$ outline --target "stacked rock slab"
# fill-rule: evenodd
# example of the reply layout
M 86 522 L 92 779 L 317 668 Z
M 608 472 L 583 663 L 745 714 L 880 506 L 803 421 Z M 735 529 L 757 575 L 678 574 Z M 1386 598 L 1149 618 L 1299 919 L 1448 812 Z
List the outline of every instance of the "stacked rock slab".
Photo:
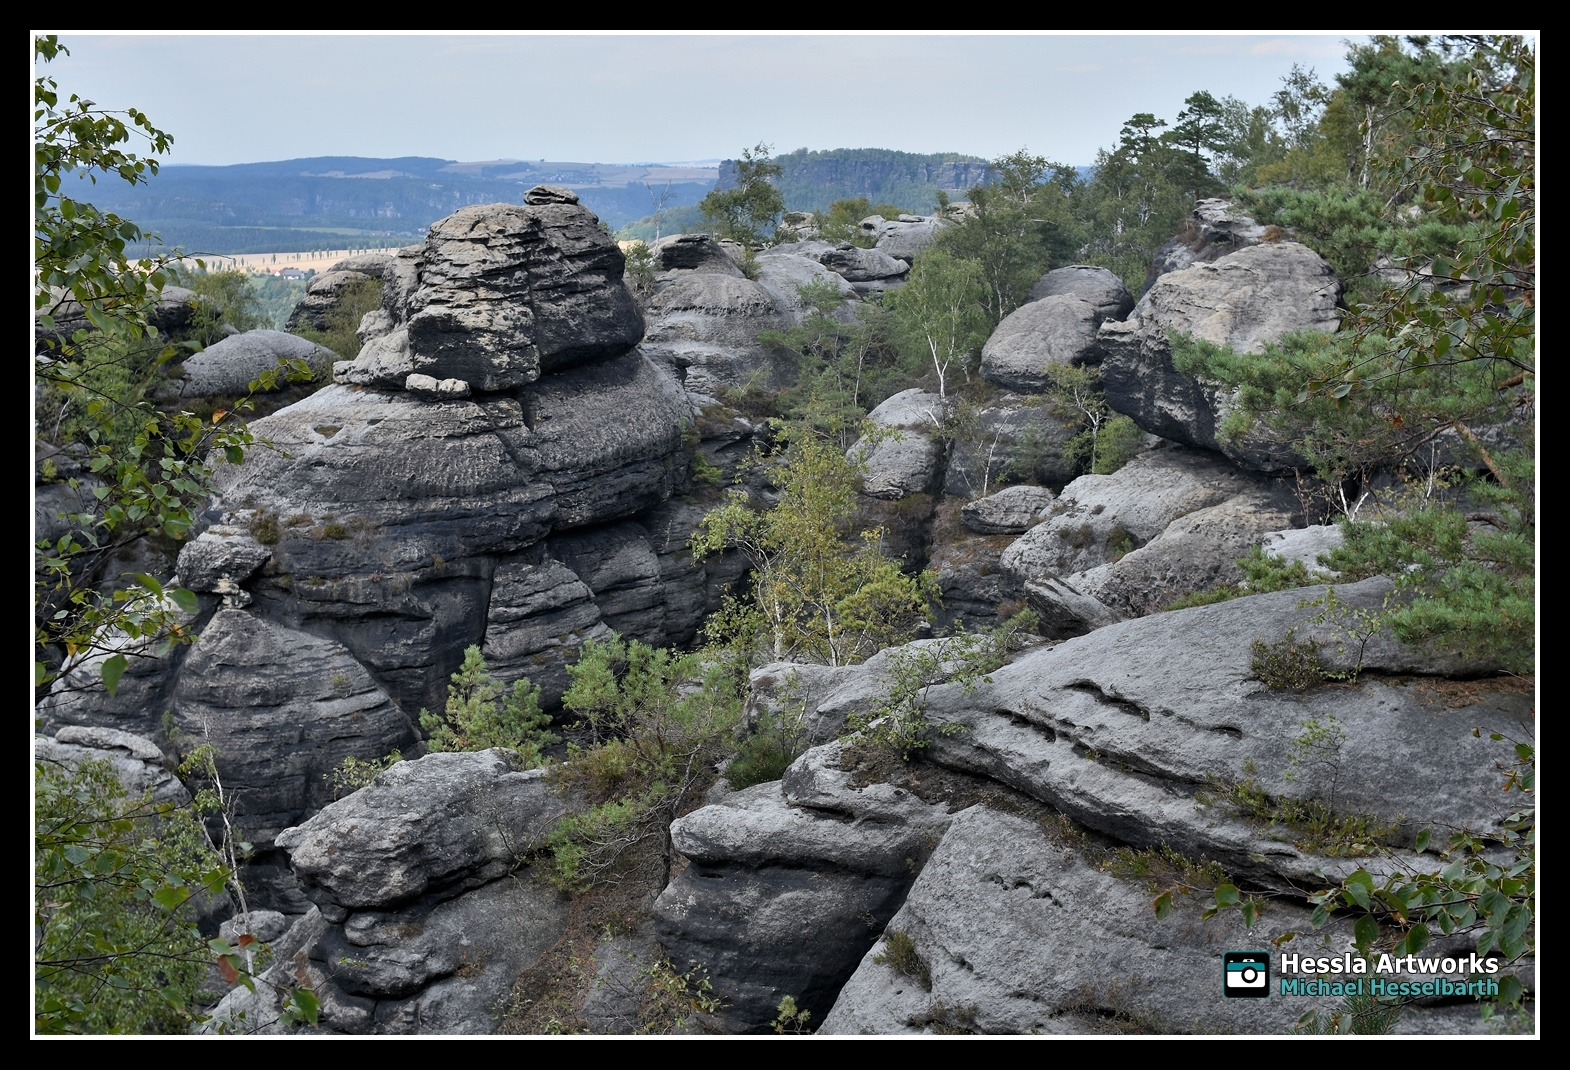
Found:
M 277 837 L 314 906 L 275 944 L 275 964 L 252 993 L 237 987 L 216 1010 L 209 1029 L 272 1033 L 285 1031 L 279 1023 L 278 988 L 310 987 L 321 1002 L 319 1032 L 359 1034 L 493 1033 L 515 979 L 561 936 L 567 917 L 566 897 L 518 872 L 523 862 L 566 808 L 538 770 L 518 771 L 502 751 L 440 753 L 392 766 L 370 785 Z
M 265 854 L 278 830 L 304 820 L 331 800 L 326 776 L 343 760 L 417 751 L 419 712 L 444 709 L 448 684 L 469 645 L 483 646 L 500 681 L 533 678 L 558 702 L 578 645 L 616 626 L 660 646 L 687 641 L 712 596 L 703 566 L 670 549 L 688 538 L 664 516 L 659 537 L 634 519 L 665 502 L 687 473 L 682 427 L 695 413 L 677 383 L 638 349 L 644 323 L 624 283 L 621 250 L 570 192 L 536 188 L 522 205 L 474 206 L 436 224 L 419 254 L 383 258 L 384 302 L 374 336 L 356 360 L 335 365 L 337 382 L 251 425 L 260 441 L 241 466 L 220 466 L 204 532 L 184 548 L 180 579 L 202 597 L 202 611 L 187 625 L 201 637 L 164 658 L 134 658 L 116 697 L 89 685 L 41 703 L 46 732 L 79 723 L 214 742 L 226 781 L 240 792 L 247 833 Z M 684 593 L 676 635 L 663 612 L 667 579 Z M 287 895 L 275 905 L 295 914 L 304 906 Z

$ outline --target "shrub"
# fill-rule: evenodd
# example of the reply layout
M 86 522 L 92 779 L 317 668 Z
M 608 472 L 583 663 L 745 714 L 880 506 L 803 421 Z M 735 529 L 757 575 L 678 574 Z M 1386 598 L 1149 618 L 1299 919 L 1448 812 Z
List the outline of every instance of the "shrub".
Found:
M 372 783 L 380 773 L 403 760 L 400 751 L 396 749 L 380 759 L 361 759 L 351 755 L 345 758 L 336 769 L 323 775 L 331 790 L 333 800 L 339 800 Z
M 1277 643 L 1267 643 L 1256 638 L 1251 645 L 1251 670 L 1271 690 L 1305 692 L 1323 683 L 1329 678 L 1322 665 L 1319 644 L 1308 641 L 1295 641 L 1295 629 L 1288 629 L 1286 636 Z
M 73 769 L 46 762 L 37 763 L 35 783 L 35 909 L 34 920 L 35 1027 L 39 1033 L 182 1033 L 193 1021 L 197 995 L 213 958 L 198 928 L 192 907 L 196 895 L 222 892 L 231 872 L 208 844 L 192 812 L 154 804 L 149 797 L 128 796 L 108 761 L 88 761 Z
M 898 975 L 910 977 L 927 990 L 931 991 L 931 978 L 929 964 L 918 952 L 913 938 L 907 932 L 892 930 L 885 933 L 883 950 L 874 956 L 873 963 L 887 966 Z
M 513 751 L 524 764 L 540 764 L 543 748 L 558 738 L 546 731 L 551 719 L 539 707 L 539 689 L 526 680 L 517 680 L 509 696 L 488 672 L 479 646 L 471 646 L 466 650 L 461 670 L 453 674 L 444 716 L 433 715 L 423 708 L 420 712 L 420 727 L 427 734 L 429 749 L 433 751 L 473 751 L 495 748 Z

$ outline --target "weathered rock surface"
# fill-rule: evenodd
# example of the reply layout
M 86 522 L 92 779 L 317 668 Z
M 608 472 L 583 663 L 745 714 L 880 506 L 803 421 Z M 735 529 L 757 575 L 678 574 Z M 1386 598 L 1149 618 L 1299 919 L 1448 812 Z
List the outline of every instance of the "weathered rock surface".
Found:
M 1095 309 L 1100 321 L 1123 319 L 1133 309 L 1135 301 L 1120 278 L 1109 269 L 1084 265 L 1070 265 L 1047 272 L 1030 290 L 1026 301 L 1035 302 L 1051 296 L 1076 295 L 1089 302 Z
M 485 884 L 514 870 L 567 808 L 545 782 L 543 770 L 517 771 L 507 754 L 495 750 L 471 753 L 437 753 L 391 766 L 370 785 L 329 806 L 308 821 L 277 836 L 277 844 L 289 852 L 292 867 L 330 921 L 341 921 L 349 910 L 394 908 L 430 894 L 459 892 Z
M 1190 268 L 1162 275 L 1147 291 L 1126 321 L 1103 323 L 1096 342 L 1103 353 L 1103 384 L 1109 405 L 1160 437 L 1222 452 L 1241 465 L 1268 470 L 1303 464 L 1287 444 L 1253 432 L 1234 441 L 1220 434 L 1220 425 L 1229 411 L 1230 394 L 1175 371 L 1167 333 L 1178 332 L 1244 353 L 1256 353 L 1289 332 L 1304 330 L 1332 332 L 1339 326 L 1340 283 L 1329 264 L 1305 246 L 1283 242 L 1254 246 Z
M 338 357 L 328 349 L 295 335 L 273 330 L 253 330 L 223 338 L 184 360 L 181 365 L 179 395 L 183 398 L 212 397 L 243 398 L 249 391 L 249 384 L 266 373 L 278 370 L 281 363 L 294 360 L 305 361 L 318 381 L 327 381 Z M 284 389 L 288 384 L 288 377 L 280 375 L 272 390 Z
M 1081 589 L 1071 580 L 1047 576 L 1021 584 L 1027 604 L 1039 619 L 1037 630 L 1046 638 L 1061 639 L 1082 635 L 1120 620 L 1120 614 L 1091 594 Z
M 821 1025 L 820 1035 L 966 1032 L 990 1034 L 1179 1033 L 1287 1033 L 1312 1000 L 1237 1000 L 1224 997 L 1218 966 L 1224 951 L 1265 946 L 1284 931 L 1310 928 L 1307 908 L 1284 905 L 1273 909 L 1250 931 L 1233 911 L 1202 922 L 1197 904 L 1183 903 L 1168 918 L 1157 920 L 1142 882 L 1117 876 L 1083 856 L 1072 842 L 1055 838 L 1032 820 L 979 806 L 960 812 L 886 931 L 906 934 L 929 969 L 930 985 L 874 960 L 887 952 L 884 940 L 869 951 Z M 1327 1007 L 1339 1001 L 1327 996 L 1319 1005 Z
M 1181 448 L 1147 451 L 1111 475 L 1083 475 L 1067 486 L 1053 506 L 1053 517 L 1029 530 L 1003 553 L 1002 566 L 1022 583 L 1088 571 L 1147 544 L 1161 534 L 1178 517 L 1219 504 L 1254 487 L 1254 480 L 1219 458 Z
M 52 737 L 34 736 L 34 757 L 35 761 L 55 763 L 73 771 L 86 761 L 108 761 L 117 780 L 131 799 L 138 799 L 148 792 L 154 803 L 179 806 L 190 802 L 191 795 L 165 765 L 165 758 L 159 747 L 150 739 L 120 730 L 87 726 L 65 726 Z
M 1004 318 L 991 335 L 982 350 L 981 373 L 988 380 L 1006 389 L 1026 393 L 1041 393 L 1050 383 L 1047 369 L 1050 365 L 1082 364 L 1092 360 L 1101 318 L 1095 306 L 1078 294 L 1069 293 L 1049 296 L 1025 304 Z
M 672 828 L 673 843 L 693 863 L 662 893 L 655 905 L 656 934 L 679 969 L 705 964 L 716 990 L 729 994 L 723 1020 L 736 1032 L 764 1031 L 785 994 L 794 995 L 800 1007 L 826 1006 L 896 907 L 913 876 L 948 824 L 945 806 L 927 804 L 906 791 L 885 784 L 852 789 L 849 774 L 839 769 L 840 744 L 832 743 L 809 751 L 792 766 L 783 782 L 756 785 L 678 820 Z
M 1047 516 L 1055 497 L 1049 489 L 1020 484 L 967 503 L 961 510 L 961 518 L 966 529 L 979 534 L 1013 534 L 1022 533 Z
M 969 500 L 987 495 L 1008 481 L 1031 480 L 1050 487 L 1061 487 L 1077 476 L 1076 466 L 1065 459 L 1064 448 L 1075 432 L 1058 417 L 1053 406 L 1032 398 L 1004 393 L 974 411 L 974 424 L 951 442 L 942 491 L 945 495 Z
M 737 278 L 745 277 L 732 257 L 709 234 L 683 234 L 663 237 L 650 248 L 657 271 L 687 271 L 719 274 Z
M 552 198 L 537 204 L 472 206 L 433 224 L 421 259 L 418 289 L 409 297 L 408 338 L 417 371 L 439 379 L 458 378 L 483 391 L 507 390 L 535 380 L 543 373 L 620 357 L 641 340 L 644 332 L 643 319 L 623 281 L 626 260 L 614 240 L 601 230 L 593 213 L 579 205 Z
M 277 838 L 316 907 L 279 941 L 277 962 L 265 979 L 314 989 L 322 1004 L 320 1032 L 358 1034 L 494 1033 L 518 975 L 558 941 L 566 926 L 568 899 L 518 870 L 567 807 L 545 782 L 543 770 L 518 771 L 507 753 L 493 750 L 475 753 L 438 753 L 393 765 L 370 784 Z M 218 1007 L 218 1020 L 230 1020 L 243 1008 L 253 1028 L 277 1022 L 277 996 L 263 991 L 255 996 L 235 992 Z
M 910 269 L 910 264 L 878 249 L 864 249 L 849 243 L 841 243 L 817 257 L 822 264 L 853 284 L 862 283 L 878 283 L 904 276 Z
M 253 592 L 270 616 L 338 638 L 383 681 L 404 709 L 439 708 L 466 646 L 482 641 L 495 557 L 518 554 L 553 531 L 609 522 L 654 505 L 667 497 L 678 475 L 685 401 L 673 382 L 638 353 L 546 377 L 517 396 L 429 403 L 407 393 L 388 394 L 336 385 L 253 425 L 286 452 L 258 451 L 244 467 L 221 472 L 222 507 L 240 516 L 272 518 L 278 538 L 270 565 Z
M 1324 880 L 1314 875 L 1385 864 L 1378 858 L 1325 857 L 1300 830 L 1249 820 L 1226 805 L 1226 785 L 1248 778 L 1273 798 L 1315 798 L 1338 814 L 1366 814 L 1373 824 L 1389 827 L 1388 842 L 1407 845 L 1420 826 L 1466 827 L 1485 834 L 1505 817 L 1510 802 L 1497 791 L 1502 744 L 1487 740 L 1490 728 L 1520 739 L 1532 735 L 1531 696 L 1500 682 L 1480 681 L 1460 697 L 1426 685 L 1421 675 L 1478 671 L 1484 667 L 1455 653 L 1423 654 L 1376 635 L 1363 647 L 1362 676 L 1354 687 L 1326 685 L 1301 693 L 1271 690 L 1255 673 L 1251 643 L 1279 641 L 1292 628 L 1299 642 L 1317 643 L 1328 671 L 1349 668 L 1357 653 L 1337 654 L 1334 628 L 1312 623 L 1316 610 L 1298 606 L 1324 589 L 1306 588 L 1117 623 L 1052 647 L 1027 651 L 967 698 L 953 685 L 933 689 L 927 717 L 964 726 L 964 732 L 934 738 L 928 759 L 1001 781 L 1120 841 L 1138 846 L 1168 845 L 1192 857 L 1207 856 L 1234 874 L 1270 887 Z M 1389 582 L 1372 580 L 1337 588 L 1338 599 L 1352 608 L 1379 606 Z M 1335 755 L 1293 748 L 1308 724 L 1329 725 L 1334 714 Z M 1208 791 L 1213 803 L 1197 806 L 1195 797 Z
M 757 341 L 758 331 L 783 329 L 791 324 L 788 316 L 780 309 L 773 294 L 757 281 L 711 272 L 681 272 L 659 286 L 649 304 L 649 325 L 643 349 L 650 357 L 674 369 L 689 391 L 716 397 L 725 389 L 745 385 L 754 374 L 771 379 L 774 372 L 769 353 Z
M 466 979 L 491 973 L 492 1003 L 505 997 L 520 970 L 548 948 L 565 925 L 566 899 L 535 884 L 532 880 L 508 878 L 492 882 L 460 896 L 429 902 L 422 900 L 399 910 L 359 910 L 339 925 L 330 926 L 310 954 L 345 992 L 381 1000 L 411 996 L 434 981 L 463 973 Z M 406 1017 L 405 1011 L 416 1010 L 414 1028 L 387 1032 L 424 1032 L 416 1007 L 378 1008 L 378 1018 L 387 1023 Z M 495 952 L 511 944 L 519 945 L 515 953 L 496 961 Z M 482 1021 L 471 1022 L 457 1032 L 475 1032 Z
M 1182 270 L 1199 263 L 1207 263 L 1265 240 L 1270 229 L 1260 225 L 1252 218 L 1228 201 L 1216 197 L 1198 200 L 1184 231 L 1161 247 L 1154 256 L 1146 282 L 1146 288 L 1157 277 L 1168 272 Z
M 558 537 L 550 541 L 550 553 L 587 584 L 606 626 L 624 636 L 654 645 L 666 645 L 664 587 L 658 558 L 650 544 L 648 533 L 642 526 L 630 522 L 600 527 L 584 533 Z
M 898 220 L 888 220 L 878 216 L 869 217 L 861 222 L 860 227 L 863 233 L 875 238 L 875 249 L 891 257 L 910 263 L 935 240 L 937 230 L 947 223 L 937 216 L 925 217 L 913 216 L 903 216 Z
M 483 654 L 493 677 L 507 684 L 525 678 L 542 689 L 541 702 L 548 707 L 556 706 L 569 683 L 566 665 L 576 662 L 579 646 L 587 639 L 603 638 L 609 634 L 590 588 L 565 564 L 548 556 L 542 544 L 499 562 L 493 576 L 484 634 Z
M 1271 533 L 1291 523 L 1298 507 L 1284 487 L 1274 487 L 1241 493 L 1217 505 L 1193 511 L 1175 519 L 1152 541 L 1112 562 L 1100 565 L 1074 578 L 1079 587 L 1124 615 L 1139 615 L 1155 611 L 1188 594 L 1243 581 L 1243 575 L 1236 562 Z
M 1326 569 L 1320 562 L 1320 555 L 1328 553 L 1340 547 L 1344 541 L 1344 533 L 1338 525 L 1313 525 L 1300 529 L 1289 529 L 1267 533 L 1260 542 L 1266 553 L 1289 562 L 1294 561 L 1301 562 L 1311 575 L 1318 573 L 1336 574 Z
M 378 759 L 419 739 L 413 724 L 340 644 L 280 626 L 239 610 L 219 610 L 186 660 L 173 700 L 174 724 L 186 737 L 210 743 L 216 749 L 218 768 L 234 798 L 249 840 L 265 850 L 276 834 L 332 800 L 326 776 L 346 758 Z
M 878 405 L 867 417 L 874 425 L 886 431 L 885 437 L 870 444 L 859 441 L 851 447 L 848 456 L 853 462 L 865 464 L 861 493 L 873 498 L 895 500 L 936 490 L 943 471 L 944 445 L 937 431 L 946 408 L 939 397 L 916 388 L 897 393 Z
M 329 330 L 329 316 L 343 298 L 345 290 L 354 284 L 373 277 L 371 273 L 341 267 L 341 262 L 328 270 L 312 277 L 307 286 L 305 295 L 295 307 L 285 325 L 286 332 L 304 329 L 323 331 Z
M 788 245 L 765 251 L 757 257 L 757 283 L 770 293 L 779 309 L 791 325 L 799 325 L 807 310 L 799 290 L 802 286 L 827 284 L 837 290 L 842 301 L 852 300 L 864 290 L 858 288 L 861 284 L 852 284 L 813 257 L 792 254 L 796 246 Z
M 195 592 L 230 593 L 252 578 L 271 558 L 272 550 L 260 543 L 248 529 L 232 525 L 217 524 L 212 526 L 181 548 L 178 563 L 180 581 L 186 587 Z
M 502 437 L 518 459 L 519 470 L 548 481 L 556 496 L 556 530 L 621 519 L 668 498 L 676 476 L 682 424 L 693 417 L 691 405 L 673 380 L 636 351 L 613 361 L 546 377 L 523 395 L 522 426 L 504 414 L 512 405 L 503 402 L 492 408 Z

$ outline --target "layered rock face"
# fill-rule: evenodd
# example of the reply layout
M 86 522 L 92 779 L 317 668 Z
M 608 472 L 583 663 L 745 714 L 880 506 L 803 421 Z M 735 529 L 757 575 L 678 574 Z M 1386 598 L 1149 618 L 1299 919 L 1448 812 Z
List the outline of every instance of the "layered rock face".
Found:
M 694 861 L 655 907 L 662 940 L 679 962 L 714 962 L 736 993 L 732 1028 L 763 1029 L 785 993 L 820 1014 L 800 993 L 823 991 L 859 943 L 866 951 L 821 1023 L 823 1033 L 1277 1032 L 1289 1028 L 1311 1001 L 1245 1015 L 1220 992 L 1220 952 L 1259 946 L 1288 931 L 1315 932 L 1300 894 L 1365 867 L 1378 879 L 1394 867 L 1438 869 L 1438 856 L 1416 854 L 1413 837 L 1420 828 L 1456 826 L 1495 836 L 1513 805 L 1497 788 L 1511 746 L 1488 738 L 1532 735 L 1532 696 L 1505 680 L 1475 680 L 1460 693 L 1446 678 L 1487 672 L 1488 666 L 1456 651 L 1419 652 L 1376 634 L 1356 652 L 1337 652 L 1338 631 L 1301 604 L 1325 589 L 1309 588 L 1112 624 L 1066 642 L 1037 645 L 975 685 L 939 684 L 927 691 L 924 712 L 934 728 L 922 761 L 873 775 L 841 741 L 808 751 L 779 782 L 728 796 L 678 822 L 676 843 Z M 1202 920 L 1198 902 L 1178 895 L 1174 915 L 1159 920 L 1150 907 L 1162 850 L 1218 867 L 1186 880 L 1235 882 L 1279 896 L 1251 931 L 1234 912 Z M 792 695 L 824 727 L 879 708 L 899 652 L 890 650 L 864 665 L 804 677 Z M 1327 672 L 1346 672 L 1360 655 L 1360 681 L 1297 692 L 1268 681 L 1251 642 L 1291 636 L 1316 650 Z M 1364 831 L 1320 837 L 1302 825 L 1247 808 L 1248 792 L 1359 817 Z M 1479 1031 L 1476 1008 L 1426 1004 L 1407 1008 L 1402 1032 Z M 1343 605 L 1353 609 L 1379 606 L 1390 584 L 1378 578 L 1338 589 Z M 881 922 L 888 902 L 901 902 L 878 940 L 839 918 L 877 898 L 868 916 Z M 784 667 L 772 667 L 755 682 L 760 704 L 775 701 Z M 915 882 L 882 891 L 902 853 Z M 1338 950 L 1351 934 L 1334 925 L 1321 933 Z M 813 909 L 783 922 L 785 901 Z M 894 933 L 908 942 L 905 953 L 890 952 Z
M 721 593 L 683 550 L 698 517 L 663 507 L 687 476 L 683 428 L 696 414 L 676 381 L 638 349 L 644 323 L 624 283 L 621 251 L 570 193 L 541 187 L 521 205 L 474 206 L 437 224 L 420 251 L 344 267 L 384 277 L 384 308 L 365 319 L 373 337 L 357 361 L 336 364 L 337 383 L 251 425 L 260 441 L 242 466 L 220 468 L 205 531 L 182 550 L 179 577 L 204 600 L 191 624 L 200 640 L 165 657 L 135 658 L 118 695 L 63 688 L 40 706 L 47 732 L 76 723 L 209 740 L 219 749 L 219 768 L 238 792 L 248 836 L 265 856 L 276 834 L 331 802 L 325 777 L 346 757 L 370 759 L 419 747 L 418 712 L 443 709 L 448 683 L 469 644 L 483 646 L 499 679 L 535 678 L 556 703 L 579 644 L 614 627 L 658 645 L 685 643 Z M 303 910 L 296 896 L 282 893 L 282 909 Z
M 394 765 L 370 785 L 277 837 L 314 906 L 275 942 L 275 963 L 253 993 L 237 987 L 216 1009 L 209 1027 L 280 1034 L 278 986 L 309 985 L 322 1003 L 319 1032 L 361 1034 L 494 1033 L 515 978 L 558 940 L 568 919 L 566 897 L 516 872 L 566 808 L 537 770 L 517 771 L 501 751 L 473 753 L 441 753 Z

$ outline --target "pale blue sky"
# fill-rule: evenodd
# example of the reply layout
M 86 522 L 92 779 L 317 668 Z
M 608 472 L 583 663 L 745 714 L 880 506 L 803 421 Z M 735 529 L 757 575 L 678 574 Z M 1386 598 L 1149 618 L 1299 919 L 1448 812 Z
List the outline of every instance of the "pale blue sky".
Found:
M 1088 164 L 1132 113 L 1149 110 L 1171 121 L 1187 95 L 1199 89 L 1264 104 L 1294 62 L 1315 68 L 1327 83 L 1342 68 L 1348 31 L 1293 35 L 1041 35 L 693 36 L 389 35 L 383 36 L 98 34 L 56 31 L 72 53 L 50 65 L 61 86 L 110 107 L 136 106 L 176 138 L 171 163 L 225 164 L 321 155 L 432 156 L 464 160 L 513 158 L 608 162 L 686 161 L 727 156 L 761 140 L 784 152 L 797 148 L 879 147 L 919 152 L 953 151 L 995 157 L 1024 147 L 1068 164 Z

